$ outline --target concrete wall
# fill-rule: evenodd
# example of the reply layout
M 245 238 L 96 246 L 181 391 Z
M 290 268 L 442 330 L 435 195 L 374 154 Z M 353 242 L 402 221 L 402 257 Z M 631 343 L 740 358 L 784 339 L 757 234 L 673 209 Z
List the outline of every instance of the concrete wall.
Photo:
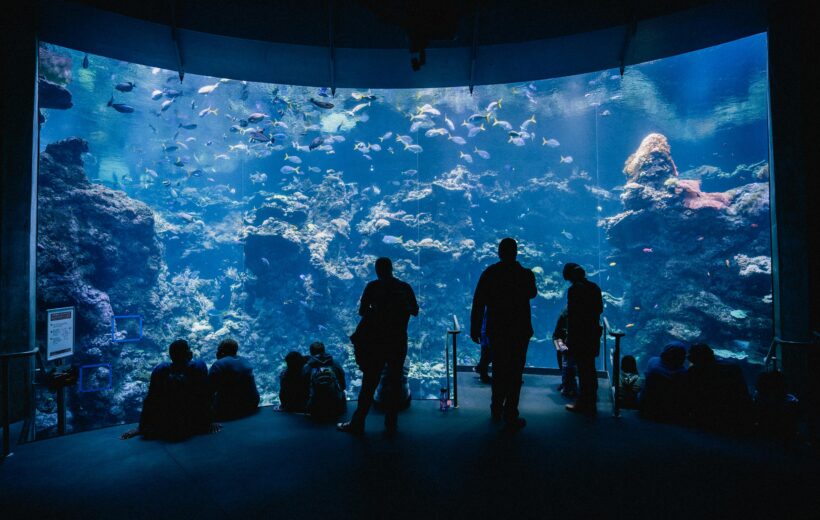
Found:
M 33 247 L 30 237 L 36 209 L 32 203 L 35 195 L 33 170 L 36 166 L 36 154 L 33 139 L 36 122 L 34 107 L 37 72 L 36 68 L 37 50 L 34 11 L 28 3 L 18 2 L 4 7 L 1 48 L 3 79 L 0 83 L 0 116 L 2 120 L 0 146 L 0 352 L 17 352 L 34 348 L 33 319 L 34 262 Z M 11 398 L 13 403 L 12 420 L 19 418 L 23 411 L 23 370 L 29 366 L 29 362 L 15 361 L 12 366 Z

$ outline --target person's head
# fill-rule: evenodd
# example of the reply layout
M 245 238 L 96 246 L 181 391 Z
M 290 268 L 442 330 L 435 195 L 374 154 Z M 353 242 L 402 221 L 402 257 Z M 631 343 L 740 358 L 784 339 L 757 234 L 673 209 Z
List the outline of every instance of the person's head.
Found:
M 375 265 L 375 269 L 377 277 L 381 280 L 388 279 L 393 276 L 393 267 L 392 262 L 389 258 L 385 257 L 381 257 L 376 260 Z
M 515 260 L 517 256 L 517 242 L 513 239 L 508 237 L 501 240 L 498 247 L 498 255 L 501 261 L 507 262 L 511 262 Z
M 321 341 L 316 341 L 311 344 L 309 348 L 310 353 L 312 356 L 316 356 L 320 355 L 325 354 L 325 346 Z
M 585 278 L 586 274 L 585 270 L 578 264 L 574 263 L 566 263 L 563 269 L 563 278 L 568 281 L 572 283 L 583 280 Z
M 634 374 L 638 373 L 637 365 L 635 357 L 631 355 L 625 355 L 621 360 L 621 371 L 628 373 Z
M 666 345 L 660 357 L 663 364 L 668 368 L 673 370 L 682 368 L 686 359 L 686 343 L 677 340 L 673 340 Z
M 217 359 L 221 359 L 227 356 L 236 356 L 239 348 L 238 344 L 234 339 L 230 338 L 226 338 L 220 342 L 218 346 L 216 355 Z
M 173 364 L 183 364 L 188 362 L 194 357 L 186 340 L 182 339 L 177 339 L 169 345 L 169 355 Z
M 698 343 L 691 346 L 689 351 L 688 358 L 691 364 L 697 366 L 703 366 L 712 365 L 716 363 L 714 352 L 709 346 L 703 343 Z
M 300 370 L 304 366 L 305 362 L 304 356 L 300 353 L 295 351 L 290 351 L 285 357 L 285 362 L 288 369 Z

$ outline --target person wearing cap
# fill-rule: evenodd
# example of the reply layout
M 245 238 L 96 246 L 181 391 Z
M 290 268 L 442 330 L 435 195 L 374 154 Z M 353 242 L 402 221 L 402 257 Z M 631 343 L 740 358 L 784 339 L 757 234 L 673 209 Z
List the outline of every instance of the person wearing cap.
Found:
M 595 359 L 599 353 L 602 330 L 600 323 L 600 316 L 604 310 L 601 290 L 599 286 L 586 278 L 586 273 L 580 265 L 568 262 L 563 269 L 563 277 L 572 284 L 567 291 L 567 332 L 566 345 L 577 366 L 578 380 L 578 396 L 575 402 L 566 405 L 567 411 L 587 413 L 595 413 L 597 397 L 597 376 L 595 368 Z
M 188 344 L 183 338 L 170 343 L 169 352 L 171 362 L 161 362 L 152 372 L 147 395 L 144 400 L 138 428 L 130 430 L 122 434 L 121 438 L 126 439 L 139 435 L 148 438 L 156 438 L 170 440 L 182 440 L 193 435 L 210 432 L 215 433 L 221 430 L 221 425 L 211 422 L 212 417 L 207 367 L 200 359 L 195 360 Z
M 516 261 L 517 243 L 513 238 L 504 238 L 498 245 L 499 262 L 492 264 L 484 270 L 475 289 L 471 312 L 470 336 L 475 343 L 480 344 L 482 328 L 486 313 L 485 331 L 493 354 L 493 364 L 491 416 L 494 421 L 503 419 L 507 430 L 514 432 L 526 426 L 526 421 L 520 417 L 518 408 L 528 345 L 533 333 L 530 302 L 537 294 L 534 273 Z

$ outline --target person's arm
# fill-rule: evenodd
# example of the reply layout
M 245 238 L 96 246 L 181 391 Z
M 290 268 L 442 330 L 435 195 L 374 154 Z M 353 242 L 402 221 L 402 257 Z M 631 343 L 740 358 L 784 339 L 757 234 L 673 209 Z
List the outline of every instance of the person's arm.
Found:
M 474 293 L 471 311 L 470 336 L 475 343 L 480 343 L 481 330 L 487 304 L 486 299 L 487 271 L 485 270 L 480 277 Z
M 359 312 L 360 316 L 364 317 L 366 313 L 370 310 L 370 306 L 372 302 L 372 281 L 366 285 L 364 290 L 360 301 Z
M 528 291 L 527 295 L 530 300 L 536 297 L 538 293 L 534 274 L 532 270 L 526 269 L 527 276 L 528 280 L 527 283 L 528 287 Z
M 419 306 L 414 292 L 411 286 L 407 283 L 409 313 L 413 316 L 418 316 L 419 312 Z

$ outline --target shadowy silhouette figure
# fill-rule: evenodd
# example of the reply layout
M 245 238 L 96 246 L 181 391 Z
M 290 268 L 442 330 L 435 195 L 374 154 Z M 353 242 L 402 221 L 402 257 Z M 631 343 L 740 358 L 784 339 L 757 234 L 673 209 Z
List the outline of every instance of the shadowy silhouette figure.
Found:
M 505 419 L 505 429 L 515 431 L 525 426 L 526 421 L 519 417 L 518 407 L 524 367 L 529 341 L 533 334 L 529 300 L 537 295 L 534 273 L 516 261 L 517 243 L 511 238 L 505 238 L 499 243 L 498 250 L 500 261 L 486 268 L 482 274 L 475 290 L 472 307 L 470 336 L 475 343 L 480 344 L 482 325 L 486 312 L 486 333 L 493 350 L 493 367 L 491 413 L 493 420 Z
M 230 420 L 249 415 L 256 411 L 260 400 L 251 363 L 246 359 L 238 355 L 239 344 L 230 337 L 221 341 L 216 352 L 217 361 L 212 364 L 209 370 L 208 378 L 210 389 L 213 395 L 213 402 L 214 414 L 217 420 Z
M 691 364 L 686 374 L 687 394 L 690 418 L 695 425 L 709 429 L 724 431 L 730 433 L 741 433 L 747 430 L 751 419 L 751 400 L 740 365 L 731 360 L 716 358 L 713 350 L 707 344 L 697 343 L 690 347 L 688 357 Z
M 643 381 L 638 371 L 636 358 L 631 355 L 625 355 L 621 360 L 619 380 L 620 390 L 619 394 L 620 406 L 627 409 L 638 409 L 638 397 L 641 391 Z
M 280 401 L 279 410 L 289 412 L 304 412 L 306 408 L 308 396 L 308 388 L 303 374 L 303 370 L 308 358 L 297 351 L 291 351 L 285 357 L 286 368 L 281 371 L 279 378 L 280 386 L 279 395 Z
M 335 420 L 346 411 L 346 397 L 345 393 L 346 385 L 345 375 L 342 368 L 326 350 L 322 342 L 316 341 L 309 346 L 310 355 L 303 370 L 303 374 L 308 390 L 307 411 L 314 418 L 320 420 Z
M 644 386 L 639 396 L 640 412 L 643 417 L 655 420 L 669 422 L 681 422 L 687 417 L 687 370 L 685 366 L 687 344 L 677 340 L 672 340 L 665 346 L 660 356 L 650 358 L 647 364 Z
M 381 257 L 375 261 L 375 269 L 378 279 L 368 283 L 361 297 L 359 313 L 362 318 L 352 338 L 356 360 L 363 373 L 362 386 L 359 393 L 357 407 L 350 421 L 337 424 L 339 431 L 354 433 L 363 433 L 366 416 L 373 402 L 374 394 L 380 380 L 382 370 L 386 368 L 386 383 L 392 388 L 400 387 L 404 363 L 407 353 L 407 328 L 410 316 L 418 316 L 419 310 L 415 295 L 410 285 L 394 277 L 392 263 L 389 258 Z M 398 402 L 392 401 L 385 404 L 385 427 L 388 434 L 394 433 L 397 427 Z
M 561 312 L 558 319 L 552 336 L 554 345 L 556 349 L 557 363 L 561 373 L 562 383 L 558 386 L 562 396 L 569 398 L 573 398 L 577 397 L 576 364 L 566 344 L 567 334 L 567 311 L 565 307 Z
M 597 377 L 595 369 L 595 359 L 599 352 L 601 333 L 600 316 L 603 311 L 602 293 L 598 285 L 588 280 L 582 267 L 574 263 L 567 263 L 563 270 L 563 277 L 572 283 L 567 293 L 567 347 L 577 366 L 579 384 L 578 397 L 575 402 L 566 405 L 567 410 L 576 412 L 595 413 L 597 397 Z
M 200 360 L 195 360 L 186 340 L 178 339 L 169 346 L 170 363 L 163 362 L 156 366 L 152 372 L 148 392 L 144 401 L 138 429 L 133 429 L 122 434 L 121 438 L 126 439 L 139 435 L 149 438 L 157 438 L 169 440 L 182 440 L 193 435 L 209 432 L 215 433 L 221 430 L 221 425 L 211 422 L 211 408 L 207 366 Z
M 492 352 L 490 343 L 486 331 L 486 322 L 487 318 L 485 309 L 484 319 L 483 317 L 480 335 L 480 357 L 478 363 L 474 369 L 483 383 L 491 383 L 492 381 L 489 375 L 489 366 L 492 362 Z

